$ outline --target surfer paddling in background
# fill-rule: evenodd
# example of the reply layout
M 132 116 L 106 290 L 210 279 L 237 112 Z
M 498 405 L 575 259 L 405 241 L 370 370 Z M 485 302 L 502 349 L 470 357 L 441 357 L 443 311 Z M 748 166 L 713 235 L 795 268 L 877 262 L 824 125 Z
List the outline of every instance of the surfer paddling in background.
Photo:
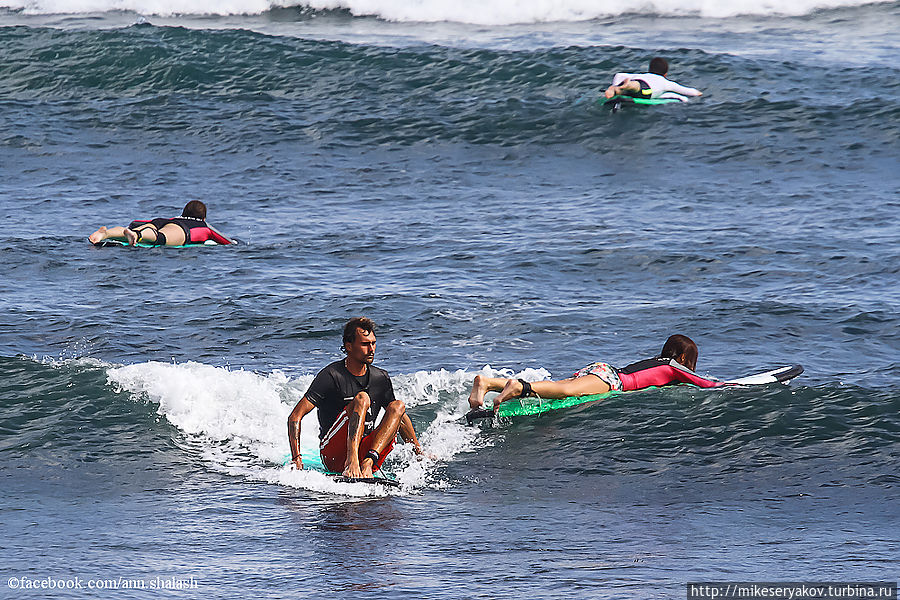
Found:
M 604 363 L 593 363 L 581 369 L 567 379 L 556 381 L 544 381 L 528 382 L 522 379 L 493 378 L 480 375 L 476 375 L 469 398 L 470 407 L 474 410 L 483 407 L 485 393 L 490 391 L 501 392 L 493 401 L 494 412 L 501 403 L 510 399 L 532 396 L 548 399 L 555 399 L 600 394 L 612 391 L 630 391 L 656 386 L 685 383 L 705 388 L 723 386 L 722 382 L 704 378 L 693 372 L 698 356 L 698 347 L 688 336 L 674 334 L 667 339 L 659 356 L 630 364 L 621 370 Z
M 612 98 L 618 95 L 645 99 L 658 98 L 668 92 L 672 92 L 684 96 L 701 96 L 702 92 L 694 88 L 683 86 L 666 78 L 668 71 L 668 64 L 666 60 L 660 57 L 655 57 L 650 62 L 648 73 L 617 73 L 614 77 L 613 82 L 605 92 L 605 98 Z
M 346 358 L 328 365 L 318 373 L 302 399 L 295 406 L 288 419 L 288 438 L 294 467 L 303 469 L 299 443 L 301 419 L 314 409 L 318 409 L 320 452 L 326 470 L 355 478 L 371 478 L 393 448 L 398 431 L 405 442 L 412 443 L 417 454 L 422 456 L 423 452 L 403 402 L 396 398 L 387 372 L 373 365 L 376 346 L 375 325 L 369 318 L 359 317 L 347 322 L 344 328 L 342 349 L 346 354 Z M 383 409 L 385 413 L 379 425 L 375 427 L 376 418 Z
M 194 200 L 186 203 L 181 216 L 169 219 L 159 218 L 147 221 L 141 220 L 134 221 L 127 227 L 118 226 L 109 228 L 103 226 L 89 236 L 89 241 L 96 245 L 102 245 L 105 240 L 124 242 L 131 246 L 140 243 L 157 246 L 181 246 L 187 244 L 201 244 L 210 240 L 223 245 L 236 243 L 213 228 L 206 222 L 207 207 L 202 201 Z

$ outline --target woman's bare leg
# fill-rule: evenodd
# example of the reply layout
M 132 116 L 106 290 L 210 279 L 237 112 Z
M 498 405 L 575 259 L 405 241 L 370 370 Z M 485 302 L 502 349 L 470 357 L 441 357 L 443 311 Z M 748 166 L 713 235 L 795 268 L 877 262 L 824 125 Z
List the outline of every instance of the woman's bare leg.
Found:
M 126 227 L 116 227 L 108 228 L 103 226 L 90 235 L 88 239 L 92 243 L 96 244 L 108 239 L 111 239 L 119 241 L 127 241 L 127 237 L 125 233 Z
M 135 237 L 135 241 L 139 241 L 148 244 L 156 244 L 159 238 L 157 234 L 159 233 L 165 236 L 165 246 L 179 246 L 185 244 L 185 236 L 184 231 L 180 226 L 170 223 L 157 230 L 155 226 L 151 224 L 144 224 L 135 228 L 135 231 L 140 233 L 139 239 L 137 233 L 132 232 Z M 133 245 L 134 242 L 129 242 Z
M 468 401 L 471 409 L 476 409 L 483 406 L 485 394 L 490 391 L 500 392 L 506 386 L 509 379 L 505 378 L 494 378 L 476 374 L 472 387 Z
M 127 242 L 129 245 L 133 245 L 138 241 L 152 243 L 156 241 L 156 228 L 152 225 L 148 224 L 135 228 L 134 230 L 124 227 L 117 226 L 111 228 L 101 227 L 95 232 L 89 236 L 89 242 L 96 244 L 108 239 Z M 138 233 L 140 231 L 140 238 Z
M 611 98 L 622 93 L 624 91 L 640 91 L 640 85 L 637 81 L 625 79 L 619 86 L 609 86 L 605 93 L 605 98 Z
M 531 384 L 532 389 L 536 395 L 543 398 L 554 399 L 606 393 L 610 391 L 609 385 L 597 376 L 590 374 L 579 377 L 556 381 L 538 381 Z
M 147 224 L 136 227 L 133 231 L 136 239 L 130 244 L 133 245 L 139 241 L 144 243 L 151 244 L 155 243 L 157 239 L 157 230 L 155 226 L 151 224 Z
M 609 385 L 598 377 L 594 375 L 589 374 L 579 377 L 556 381 L 538 381 L 530 383 L 533 393 L 541 398 L 554 399 L 600 394 L 610 391 Z M 522 394 L 523 384 L 516 379 L 509 379 L 501 392 L 494 400 L 493 404 L 495 408 L 501 403 Z

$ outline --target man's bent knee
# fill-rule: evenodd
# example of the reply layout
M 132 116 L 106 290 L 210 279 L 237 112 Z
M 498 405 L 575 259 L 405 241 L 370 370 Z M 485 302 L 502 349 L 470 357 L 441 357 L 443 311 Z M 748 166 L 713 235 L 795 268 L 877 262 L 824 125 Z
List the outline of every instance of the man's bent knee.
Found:
M 359 408 L 363 411 L 367 411 L 370 405 L 371 401 L 370 397 L 367 392 L 363 391 L 356 394 L 351 402 L 351 410 Z
M 400 400 L 395 400 L 387 405 L 386 409 L 385 409 L 387 413 L 398 414 L 401 416 L 405 414 L 406 408 L 405 403 Z

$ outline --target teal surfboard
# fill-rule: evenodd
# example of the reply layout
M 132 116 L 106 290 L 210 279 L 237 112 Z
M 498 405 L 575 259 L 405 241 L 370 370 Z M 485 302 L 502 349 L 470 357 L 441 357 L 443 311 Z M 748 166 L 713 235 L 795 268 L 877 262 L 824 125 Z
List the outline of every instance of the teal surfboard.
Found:
M 160 246 L 139 242 L 132 247 L 147 248 L 155 248 L 159 247 L 172 248 L 191 248 L 207 246 L 215 246 L 222 245 L 210 240 L 206 242 L 195 244 L 189 244 L 174 246 Z M 100 247 L 129 247 L 128 243 L 124 241 L 108 239 L 93 245 Z
M 318 453 L 310 452 L 311 453 L 301 452 L 303 462 L 304 470 L 312 470 L 327 475 L 337 482 L 346 483 L 358 483 L 375 484 L 395 488 L 402 487 L 394 474 L 387 472 L 382 469 L 375 472 L 374 476 L 370 478 L 352 478 L 344 476 L 343 474 L 329 471 L 324 466 Z M 291 456 L 287 456 L 282 464 L 286 465 L 291 462 Z

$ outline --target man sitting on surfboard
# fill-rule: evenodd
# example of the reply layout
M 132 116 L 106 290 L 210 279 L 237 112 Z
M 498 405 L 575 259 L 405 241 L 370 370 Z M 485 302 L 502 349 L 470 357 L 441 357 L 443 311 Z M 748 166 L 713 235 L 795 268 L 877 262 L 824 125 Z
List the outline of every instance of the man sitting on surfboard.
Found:
M 344 328 L 342 349 L 347 355 L 345 359 L 330 364 L 319 372 L 303 397 L 293 409 L 288 419 L 288 438 L 294 466 L 299 469 L 304 468 L 299 445 L 301 419 L 314 408 L 318 409 L 320 448 L 322 463 L 328 471 L 354 478 L 371 478 L 393 448 L 398 431 L 404 440 L 413 444 L 417 454 L 422 454 L 422 450 L 403 402 L 395 398 L 391 381 L 386 371 L 372 365 L 376 349 L 375 325 L 369 318 L 360 317 L 349 320 Z M 386 411 L 379 425 L 375 427 L 376 418 L 381 410 Z
M 634 74 L 630 73 L 616 73 L 612 84 L 605 92 L 605 98 L 611 98 L 620 95 L 646 99 L 659 98 L 668 92 L 672 92 L 684 96 L 701 96 L 702 92 L 697 89 L 683 86 L 666 78 L 668 70 L 668 64 L 666 60 L 660 57 L 655 57 L 650 61 L 649 73 Z
M 187 203 L 181 216 L 169 219 L 159 218 L 147 221 L 143 220 L 135 220 L 127 227 L 101 227 L 89 237 L 89 241 L 97 246 L 108 240 L 124 242 L 131 246 L 140 243 L 158 246 L 180 246 L 188 244 L 202 244 L 210 240 L 222 245 L 236 243 L 214 229 L 205 221 L 207 209 L 205 204 L 197 199 Z
M 698 356 L 698 347 L 688 336 L 676 334 L 669 337 L 665 343 L 659 357 L 638 361 L 620 370 L 605 363 L 593 363 L 579 370 L 570 378 L 558 381 L 544 381 L 528 382 L 522 379 L 494 378 L 476 375 L 469 398 L 470 407 L 475 410 L 483 406 L 485 394 L 490 391 L 501 392 L 493 401 L 494 412 L 502 402 L 514 398 L 521 398 L 534 395 L 546 399 L 555 399 L 600 394 L 612 391 L 631 391 L 648 387 L 682 383 L 686 383 L 701 387 L 720 387 L 725 383 L 701 377 L 693 372 Z

